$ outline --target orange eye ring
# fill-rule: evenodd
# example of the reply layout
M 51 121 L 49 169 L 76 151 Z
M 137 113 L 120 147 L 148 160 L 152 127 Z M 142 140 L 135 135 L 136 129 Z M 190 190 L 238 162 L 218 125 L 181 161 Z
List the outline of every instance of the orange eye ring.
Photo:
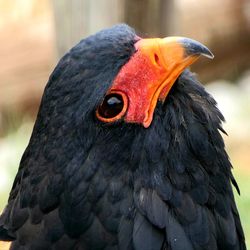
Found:
M 120 91 L 112 90 L 111 91 L 107 93 L 102 102 L 100 106 L 97 108 L 96 113 L 96 117 L 101 121 L 107 123 L 112 123 L 121 119 L 125 114 L 127 110 L 128 106 L 128 98 L 126 94 Z

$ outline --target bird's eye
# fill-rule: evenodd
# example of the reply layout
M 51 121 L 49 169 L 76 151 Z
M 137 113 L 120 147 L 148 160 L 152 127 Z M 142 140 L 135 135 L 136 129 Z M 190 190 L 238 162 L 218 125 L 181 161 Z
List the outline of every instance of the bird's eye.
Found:
M 127 98 L 125 94 L 120 92 L 112 92 L 108 94 L 107 94 L 104 99 L 102 103 L 98 108 L 96 112 L 97 118 L 102 121 L 107 122 L 113 122 L 119 120 L 125 113 L 127 109 Z

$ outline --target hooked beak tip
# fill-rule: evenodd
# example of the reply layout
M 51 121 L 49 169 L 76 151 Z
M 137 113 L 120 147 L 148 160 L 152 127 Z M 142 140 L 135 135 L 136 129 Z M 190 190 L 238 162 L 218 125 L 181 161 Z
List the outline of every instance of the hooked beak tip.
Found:
M 210 59 L 213 59 L 214 57 L 213 53 L 204 45 L 201 43 L 195 40 L 189 38 L 181 37 L 177 39 L 179 40 L 178 41 L 182 46 L 185 50 L 185 55 L 188 56 L 193 56 L 198 55 L 196 56 L 202 55 Z

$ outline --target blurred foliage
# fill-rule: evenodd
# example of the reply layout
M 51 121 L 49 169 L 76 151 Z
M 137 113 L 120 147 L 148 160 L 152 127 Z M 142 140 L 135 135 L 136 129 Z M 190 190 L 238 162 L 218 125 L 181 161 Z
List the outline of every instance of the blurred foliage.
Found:
M 250 191 L 249 193 L 250 187 L 250 181 L 249 183 L 250 175 L 250 171 L 243 170 L 243 169 L 238 168 L 234 170 L 234 174 L 241 191 L 241 195 L 239 196 L 235 190 L 235 197 L 239 212 L 245 234 L 248 250 L 250 247 L 250 218 L 249 214 L 250 202 Z
M 10 128 L 8 132 L 4 138 L 0 138 L 0 174 L 1 172 L 0 179 L 0 212 L 3 209 L 7 201 L 8 195 L 15 177 L 19 164 L 22 155 L 28 143 L 31 133 L 33 125 L 30 120 L 26 120 L 17 130 L 13 128 L 15 127 Z

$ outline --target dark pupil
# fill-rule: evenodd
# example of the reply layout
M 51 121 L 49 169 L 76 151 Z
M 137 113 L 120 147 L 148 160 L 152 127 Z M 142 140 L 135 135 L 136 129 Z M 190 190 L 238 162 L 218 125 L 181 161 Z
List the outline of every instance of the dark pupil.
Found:
M 116 116 L 122 111 L 124 103 L 121 95 L 117 94 L 108 94 L 105 98 L 103 102 L 99 108 L 99 115 L 100 115 L 105 118 L 112 118 Z

